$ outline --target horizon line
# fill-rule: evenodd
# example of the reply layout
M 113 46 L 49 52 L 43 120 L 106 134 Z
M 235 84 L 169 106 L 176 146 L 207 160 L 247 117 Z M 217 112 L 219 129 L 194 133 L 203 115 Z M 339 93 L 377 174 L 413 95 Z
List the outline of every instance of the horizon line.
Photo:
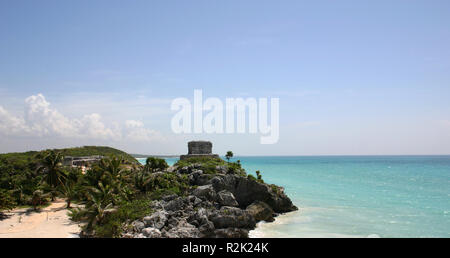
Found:
M 295 155 L 236 155 L 233 157 L 343 157 L 368 156 L 366 157 L 375 156 L 429 156 L 450 156 L 450 154 L 329 154 L 307 155 L 297 155 L 293 154 Z M 177 156 L 184 155 L 186 154 L 163 154 L 157 155 L 137 154 L 128 154 L 135 158 L 139 158 L 134 156 L 135 155 L 150 157 L 173 157 Z M 219 155 L 220 157 L 224 157 L 224 155 Z

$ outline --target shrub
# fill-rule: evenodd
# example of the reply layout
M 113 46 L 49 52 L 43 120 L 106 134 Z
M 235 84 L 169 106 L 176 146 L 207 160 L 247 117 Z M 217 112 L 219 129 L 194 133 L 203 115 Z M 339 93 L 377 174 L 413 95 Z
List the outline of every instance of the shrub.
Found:
M 150 206 L 152 200 L 147 196 L 141 196 L 143 197 L 128 202 L 124 202 L 120 204 L 115 212 L 108 214 L 102 222 L 102 223 L 95 225 L 93 228 L 96 237 L 105 237 L 103 238 L 119 237 L 123 230 L 125 224 L 130 223 L 135 220 L 142 218 L 152 213 Z
M 153 172 L 159 170 L 163 170 L 169 167 L 165 160 L 163 159 L 152 157 L 148 157 L 146 161 L 145 169 L 148 171 Z
M 257 179 L 258 182 L 263 183 L 264 183 L 264 182 L 261 175 L 260 171 L 258 171 L 260 170 L 256 171 Z

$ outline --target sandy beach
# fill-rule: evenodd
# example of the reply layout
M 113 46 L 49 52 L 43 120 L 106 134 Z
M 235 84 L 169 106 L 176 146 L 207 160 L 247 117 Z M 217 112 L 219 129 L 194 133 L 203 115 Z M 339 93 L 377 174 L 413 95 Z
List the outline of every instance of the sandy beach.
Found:
M 79 224 L 72 222 L 67 214 L 66 203 L 62 200 L 57 200 L 47 207 L 36 212 L 29 208 L 16 209 L 5 213 L 8 217 L 0 221 L 0 238 L 69 238 L 78 237 L 78 233 L 80 232 Z

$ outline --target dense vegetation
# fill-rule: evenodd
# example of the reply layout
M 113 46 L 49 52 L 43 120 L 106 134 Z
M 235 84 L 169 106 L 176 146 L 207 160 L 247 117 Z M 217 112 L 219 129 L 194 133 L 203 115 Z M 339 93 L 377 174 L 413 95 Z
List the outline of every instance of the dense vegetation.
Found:
M 126 153 L 122 151 L 108 147 L 86 146 L 87 147 L 72 148 L 55 150 L 35 151 L 20 153 L 16 153 L 0 154 L 0 211 L 4 210 L 11 209 L 17 206 L 26 206 L 30 205 L 36 208 L 45 203 L 48 198 L 52 199 L 64 192 L 66 193 L 71 190 L 70 185 L 65 185 L 64 177 L 73 177 L 82 172 L 77 169 L 61 167 L 61 162 L 64 156 L 80 156 L 101 155 L 106 157 L 113 156 L 119 156 L 123 158 L 125 163 L 129 165 L 139 164 L 138 161 Z
M 91 237 L 118 237 L 131 222 L 151 213 L 150 202 L 166 194 L 186 195 L 194 186 L 190 185 L 188 175 L 169 170 L 165 160 L 152 157 L 147 158 L 145 166 L 138 165 L 123 156 L 109 156 L 92 165 L 83 173 L 80 168 L 63 166 L 62 162 L 65 155 L 106 155 L 99 150 L 106 150 L 110 152 L 112 148 L 102 147 L 85 147 L 85 149 L 80 148 L 60 150 L 50 150 L 39 152 L 17 153 L 0 155 L 0 210 L 10 209 L 19 205 L 31 205 L 36 209 L 59 197 L 64 198 L 70 211 L 71 220 L 83 222 L 82 234 Z M 194 165 L 199 166 L 207 175 L 217 173 L 217 169 L 221 169 L 245 176 L 245 172 L 241 167 L 240 162 L 226 162 L 219 158 L 192 158 L 178 161 L 175 166 L 179 168 L 189 167 Z
M 54 151 L 59 152 L 64 156 L 81 156 L 100 155 L 108 157 L 109 156 L 121 156 L 125 160 L 131 164 L 139 164 L 139 162 L 132 156 L 127 153 L 120 150 L 105 146 L 85 146 L 76 148 L 57 149 Z
M 84 174 L 78 177 L 73 183 L 73 188 L 78 190 L 74 197 L 84 206 L 72 209 L 70 214 L 73 220 L 87 223 L 83 227 L 83 234 L 93 237 L 115 237 L 120 235 L 126 222 L 130 222 L 145 215 L 150 213 L 150 203 L 153 199 L 158 198 L 163 194 L 183 194 L 188 188 L 187 182 L 183 184 L 183 179 L 174 173 L 161 173 L 159 168 L 155 167 L 155 164 L 162 168 L 168 168 L 167 163 L 161 159 L 148 159 L 144 168 L 138 166 L 130 168 L 122 158 L 113 157 L 101 160 L 99 164 L 95 165 Z

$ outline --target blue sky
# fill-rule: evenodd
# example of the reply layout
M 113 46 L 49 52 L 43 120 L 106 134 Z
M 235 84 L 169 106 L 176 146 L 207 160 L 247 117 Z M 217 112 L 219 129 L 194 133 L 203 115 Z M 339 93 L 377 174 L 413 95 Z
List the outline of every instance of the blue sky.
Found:
M 133 1 L 1 1 L 0 7 L 0 134 L 2 134 L 0 152 L 89 144 L 108 144 L 130 152 L 149 153 L 182 153 L 186 151 L 186 141 L 193 139 L 211 139 L 218 153 L 231 149 L 241 155 L 329 155 L 362 154 L 450 154 L 450 1 Z M 177 97 L 192 98 L 194 89 L 202 89 L 205 97 L 280 97 L 280 141 L 275 145 L 261 146 L 257 135 L 173 135 L 170 129 L 170 101 Z M 90 132 L 88 137 L 61 133 L 73 125 Z M 39 135 L 34 135 L 22 128 L 30 124 L 42 131 Z M 112 140 L 103 134 L 109 129 L 113 138 L 120 130 L 121 139 Z M 45 122 L 59 121 L 58 127 L 46 128 Z M 139 121 L 128 125 L 134 128 L 125 132 L 126 121 Z M 140 135 L 134 141 L 124 135 Z

